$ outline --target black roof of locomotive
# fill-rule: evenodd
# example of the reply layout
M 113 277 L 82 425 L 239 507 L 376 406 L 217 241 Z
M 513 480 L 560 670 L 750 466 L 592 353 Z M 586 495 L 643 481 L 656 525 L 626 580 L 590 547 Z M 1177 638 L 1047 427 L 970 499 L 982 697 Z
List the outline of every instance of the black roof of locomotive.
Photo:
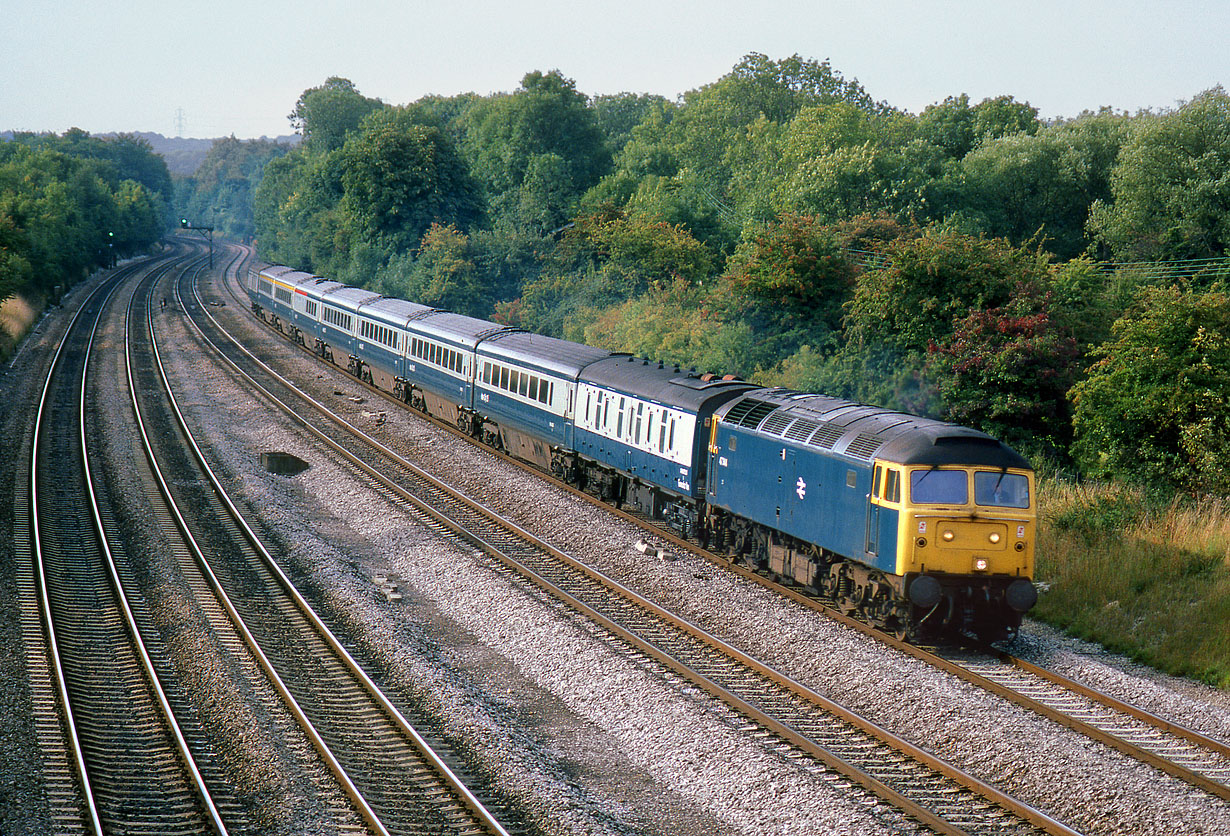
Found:
M 906 465 L 969 465 L 1002 468 L 1030 468 L 1028 461 L 1018 453 L 986 433 L 966 427 L 837 398 L 782 389 L 752 391 L 717 412 L 720 420 L 750 428 L 760 433 L 780 437 L 797 444 L 812 446 L 864 460 L 878 459 Z

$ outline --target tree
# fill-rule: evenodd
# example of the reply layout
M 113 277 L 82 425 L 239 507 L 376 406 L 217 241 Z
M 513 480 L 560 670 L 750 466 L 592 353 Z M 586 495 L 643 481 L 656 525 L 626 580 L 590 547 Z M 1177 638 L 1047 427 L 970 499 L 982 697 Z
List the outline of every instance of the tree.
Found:
M 29 249 L 29 241 L 10 216 L 0 213 L 0 303 L 16 293 L 29 282 L 33 275 L 31 264 L 26 254 Z
M 1027 103 L 1018 102 L 1010 96 L 989 97 L 971 108 L 967 93 L 954 97 L 950 96 L 940 103 L 928 106 L 920 115 L 918 121 L 919 137 L 941 149 L 951 158 L 961 159 L 980 144 L 1000 137 L 1018 133 L 1034 134 L 1040 127 L 1036 109 Z
M 419 248 L 413 257 L 404 256 L 393 260 L 383 278 L 384 286 L 399 296 L 423 304 L 473 316 L 485 316 L 490 312 L 491 304 L 489 293 L 471 255 L 468 237 L 452 225 L 432 224 L 423 237 Z
M 1051 316 L 1049 296 L 1036 285 L 1019 285 L 1007 305 L 973 312 L 955 323 L 952 334 L 930 348 L 930 368 L 943 400 L 943 419 L 978 428 L 1018 448 L 1042 452 L 1056 458 L 1065 456 L 1071 439 L 1071 414 L 1066 394 L 1078 376 L 1081 351 L 1074 336 Z
M 1125 261 L 1225 256 L 1230 246 L 1230 110 L 1230 96 L 1220 86 L 1204 92 L 1175 112 L 1138 117 L 1134 134 L 1124 146 L 1110 178 L 1113 202 L 1102 200 L 1095 205 L 1088 223 L 1091 235 L 1109 247 L 1118 259 Z
M 837 234 L 813 217 L 788 215 L 775 224 L 769 225 L 739 246 L 732 258 L 723 281 L 741 316 L 750 317 L 756 329 L 771 334 L 799 332 L 814 345 L 822 345 L 840 328 L 844 306 L 853 292 L 856 272 Z
M 651 288 L 679 282 L 693 287 L 711 275 L 714 265 L 714 254 L 682 228 L 613 210 L 578 218 L 549 257 L 540 275 L 525 287 L 521 307 L 522 320 L 535 330 L 580 341 L 584 339 L 584 329 L 599 311 L 645 295 Z
M 1146 484 L 1161 484 L 1194 493 L 1230 495 L 1230 353 L 1230 295 L 1222 291 L 1196 291 L 1173 288 L 1145 288 L 1135 308 L 1114 324 L 1112 339 L 1102 345 L 1086 379 L 1073 388 L 1075 456 L 1090 475 L 1132 479 Z
M 571 213 L 579 196 L 610 170 L 611 156 L 602 131 L 584 95 L 577 91 L 574 82 L 556 71 L 529 73 L 523 78 L 521 88 L 513 94 L 496 97 L 469 111 L 465 147 L 475 175 L 486 187 L 495 213 L 520 228 L 542 227 L 544 217 L 559 219 Z M 547 189 L 542 177 L 549 171 L 553 181 Z M 522 189 L 532 192 L 523 207 Z M 528 208 L 529 217 L 521 216 L 521 209 Z
M 1087 115 L 1031 133 L 1021 131 L 983 141 L 957 164 L 941 188 L 946 213 L 958 213 L 990 236 L 1007 238 L 1019 245 L 1039 235 L 1049 249 L 1062 258 L 1074 258 L 1086 249 L 1085 227 L 1093 202 L 1110 198 L 1110 171 L 1126 133 L 1126 120 L 1109 113 Z
M 352 230 L 365 240 L 391 253 L 407 251 L 417 244 L 432 224 L 450 224 L 466 229 L 484 217 L 478 189 L 450 138 L 436 125 L 424 124 L 425 116 L 413 108 L 388 108 L 372 115 L 338 153 L 344 194 L 340 206 Z
M 1013 246 L 1005 240 L 933 231 L 920 237 L 893 242 L 885 248 L 888 264 L 860 274 L 847 317 L 847 326 L 865 339 L 882 341 L 903 351 L 926 352 L 930 344 L 943 341 L 952 331 L 955 321 L 967 317 L 971 312 L 1006 305 L 1020 281 L 1045 283 L 1049 267 L 1046 255 Z
M 327 79 L 322 86 L 307 89 L 302 93 L 288 118 L 293 128 L 303 137 L 304 145 L 314 151 L 325 152 L 340 148 L 349 134 L 357 129 L 365 117 L 384 106 L 380 99 L 370 99 L 362 96 L 349 79 L 334 76 Z
M 623 148 L 631 137 L 633 129 L 644 120 L 649 113 L 666 105 L 667 101 L 664 97 L 652 94 L 636 94 L 628 92 L 623 92 L 618 94 L 597 96 L 593 99 L 592 106 L 598 125 L 605 136 L 610 150 L 616 154 Z
M 264 175 L 265 167 L 270 161 L 289 152 L 290 146 L 265 140 L 245 141 L 232 137 L 215 140 L 190 182 L 191 188 L 181 205 L 183 212 L 180 217 L 193 217 L 208 220 L 220 236 L 243 240 L 255 237 L 254 194 Z

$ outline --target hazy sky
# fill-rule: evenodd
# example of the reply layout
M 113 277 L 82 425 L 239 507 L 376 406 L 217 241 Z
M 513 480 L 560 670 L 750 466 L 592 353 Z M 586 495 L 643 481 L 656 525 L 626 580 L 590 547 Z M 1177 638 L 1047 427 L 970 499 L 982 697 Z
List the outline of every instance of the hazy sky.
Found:
M 584 93 L 650 92 L 672 97 L 717 80 L 748 52 L 828 60 L 846 79 L 857 78 L 872 96 L 914 113 L 950 95 L 968 93 L 973 102 L 1004 93 L 1032 103 L 1045 119 L 1110 105 L 1118 110 L 1170 107 L 1218 84 L 1230 85 L 1230 2 L 1206 2 L 944 0 L 677 2 L 666 0 L 557 1 L 381 0 L 210 0 L 201 3 L 140 0 L 0 0 L 0 129 L 62 132 L 73 125 L 91 132 L 151 131 L 174 136 L 181 108 L 184 136 L 272 136 L 290 133 L 287 117 L 301 92 L 334 75 L 350 78 L 364 95 L 400 105 L 430 94 L 513 91 L 527 71 L 558 69 Z

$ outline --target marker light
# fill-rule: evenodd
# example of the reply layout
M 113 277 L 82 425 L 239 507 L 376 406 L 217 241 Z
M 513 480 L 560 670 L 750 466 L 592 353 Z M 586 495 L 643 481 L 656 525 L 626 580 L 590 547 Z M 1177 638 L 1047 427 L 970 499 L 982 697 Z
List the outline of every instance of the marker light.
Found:
M 996 544 L 1000 541 L 1001 537 L 998 532 L 993 532 L 989 534 L 989 539 L 992 544 Z
M 953 531 L 949 530 L 945 530 L 942 534 L 943 540 L 950 542 L 954 539 L 955 535 Z

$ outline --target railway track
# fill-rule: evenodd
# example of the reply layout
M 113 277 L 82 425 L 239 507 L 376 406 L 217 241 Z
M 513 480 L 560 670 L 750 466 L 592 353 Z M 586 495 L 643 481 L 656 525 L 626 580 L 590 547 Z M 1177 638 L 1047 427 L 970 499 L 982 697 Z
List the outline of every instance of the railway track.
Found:
M 124 280 L 138 271 L 136 267 L 117 271 L 84 301 L 58 348 L 45 382 L 29 450 L 29 534 L 32 558 L 30 592 L 36 592 L 43 635 L 26 626 L 23 631 L 31 647 L 46 649 L 45 669 L 58 718 L 42 717 L 37 722 L 46 737 L 62 722 L 66 745 L 52 744 L 53 768 L 63 752 L 63 763 L 52 770 L 48 790 L 49 818 L 54 824 L 101 834 L 105 832 L 226 833 L 226 826 L 196 763 L 199 737 L 179 723 L 183 703 L 173 686 L 159 680 L 166 666 L 161 646 L 146 636 L 147 612 L 126 571 L 122 547 L 108 536 L 109 512 L 96 493 L 87 398 L 91 352 L 105 307 Z M 148 268 L 156 275 L 172 266 L 165 259 Z M 44 713 L 53 707 L 36 692 L 35 703 Z
M 963 646 L 918 646 L 899 639 L 844 614 L 809 593 L 762 572 L 754 571 L 707 551 L 644 518 L 617 512 L 644 528 L 684 549 L 790 598 L 888 646 L 931 665 L 1157 769 L 1222 800 L 1230 800 L 1230 744 L 1182 726 L 1108 694 L 989 645 L 972 642 Z
M 143 440 L 150 454 L 161 491 L 171 504 L 177 526 L 188 535 L 192 561 L 184 570 L 215 597 L 230 624 L 260 665 L 373 833 L 397 834 L 509 834 L 491 809 L 493 801 L 477 797 L 461 774 L 460 758 L 447 752 L 445 743 L 420 731 L 413 717 L 386 695 L 302 597 L 240 513 L 188 428 L 166 375 L 147 296 L 143 326 L 129 329 L 135 355 L 153 357 L 153 363 L 134 363 L 130 372 L 135 411 L 141 417 Z M 513 818 L 511 811 L 503 810 L 502 818 Z
M 598 624 L 667 679 L 680 678 L 725 703 L 774 739 L 778 751 L 842 775 L 939 833 L 1074 833 L 1068 827 L 902 740 L 677 617 L 546 544 L 495 513 L 462 496 L 336 416 L 234 343 L 223 340 L 219 323 L 200 323 L 217 350 L 229 357 L 255 387 L 385 493 L 396 497 L 417 519 L 463 540 Z M 326 416 L 326 421 L 303 419 L 309 414 Z

